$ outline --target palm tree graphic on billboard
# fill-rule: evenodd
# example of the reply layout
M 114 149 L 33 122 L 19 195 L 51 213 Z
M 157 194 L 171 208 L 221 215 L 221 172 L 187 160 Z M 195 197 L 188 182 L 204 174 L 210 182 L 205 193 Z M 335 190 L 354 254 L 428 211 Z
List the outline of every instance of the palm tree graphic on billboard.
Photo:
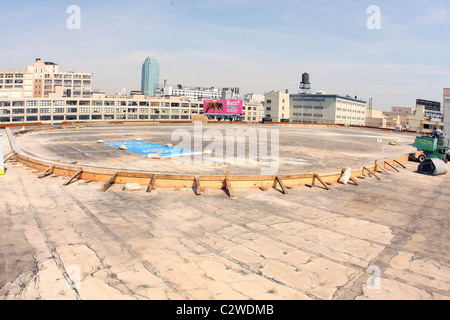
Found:
M 222 102 L 218 101 L 212 101 L 208 103 L 205 110 L 206 113 L 218 111 L 223 111 L 223 109 L 224 107 Z

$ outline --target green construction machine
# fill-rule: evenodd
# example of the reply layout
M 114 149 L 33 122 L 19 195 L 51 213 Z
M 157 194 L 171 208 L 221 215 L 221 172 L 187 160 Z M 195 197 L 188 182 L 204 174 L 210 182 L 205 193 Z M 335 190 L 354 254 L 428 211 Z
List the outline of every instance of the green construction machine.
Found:
M 419 162 L 423 162 L 428 159 L 439 158 L 447 163 L 450 159 L 450 147 L 445 144 L 445 140 L 442 132 L 438 132 L 432 136 L 434 137 L 425 136 L 421 136 L 417 137 L 415 141 L 414 146 L 419 151 L 424 152 L 417 158 Z

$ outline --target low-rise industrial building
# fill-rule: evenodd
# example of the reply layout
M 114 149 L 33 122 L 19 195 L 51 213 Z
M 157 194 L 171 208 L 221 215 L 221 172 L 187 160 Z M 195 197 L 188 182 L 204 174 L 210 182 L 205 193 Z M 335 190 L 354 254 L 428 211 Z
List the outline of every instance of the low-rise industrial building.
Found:
M 347 96 L 343 96 L 332 94 L 318 93 L 320 94 L 296 94 L 290 96 L 291 108 L 290 118 L 291 122 L 314 123 L 323 123 L 360 126 L 365 126 L 366 108 L 367 102 Z

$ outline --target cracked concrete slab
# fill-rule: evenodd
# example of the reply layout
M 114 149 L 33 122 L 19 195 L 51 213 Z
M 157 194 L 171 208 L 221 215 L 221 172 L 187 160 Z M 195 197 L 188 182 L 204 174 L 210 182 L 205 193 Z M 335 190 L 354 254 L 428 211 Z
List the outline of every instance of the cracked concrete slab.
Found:
M 370 179 L 361 180 L 361 186 L 335 184 L 330 192 L 318 188 L 296 187 L 286 196 L 275 190 L 237 190 L 235 198 L 230 199 L 221 190 L 208 190 L 200 197 L 190 190 L 157 189 L 151 193 L 123 191 L 122 186 L 114 185 L 105 193 L 99 193 L 102 183 L 77 181 L 64 188 L 65 177 L 37 178 L 38 174 L 18 163 L 6 162 L 7 173 L 0 178 L 0 191 L 3 201 L 0 207 L 0 299 L 16 300 L 41 299 L 157 299 L 292 300 L 315 299 L 450 299 L 450 241 L 448 232 L 450 184 L 448 175 L 433 177 L 417 174 L 417 163 L 410 162 L 400 173 L 380 174 L 382 180 Z M 379 288 L 370 285 L 374 279 L 379 281 Z M 379 275 L 368 270 L 379 270 Z

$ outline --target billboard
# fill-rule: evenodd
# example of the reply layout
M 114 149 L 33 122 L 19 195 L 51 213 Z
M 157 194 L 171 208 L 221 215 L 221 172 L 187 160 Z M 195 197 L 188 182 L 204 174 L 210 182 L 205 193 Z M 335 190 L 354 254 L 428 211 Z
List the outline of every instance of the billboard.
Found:
M 243 100 L 203 100 L 203 112 L 207 115 L 211 114 L 220 115 L 241 115 L 243 112 Z
M 442 121 L 443 119 L 443 114 L 441 108 L 441 103 L 439 102 L 432 101 L 420 99 L 416 99 L 416 105 L 423 105 L 425 108 L 425 117 L 437 121 Z

